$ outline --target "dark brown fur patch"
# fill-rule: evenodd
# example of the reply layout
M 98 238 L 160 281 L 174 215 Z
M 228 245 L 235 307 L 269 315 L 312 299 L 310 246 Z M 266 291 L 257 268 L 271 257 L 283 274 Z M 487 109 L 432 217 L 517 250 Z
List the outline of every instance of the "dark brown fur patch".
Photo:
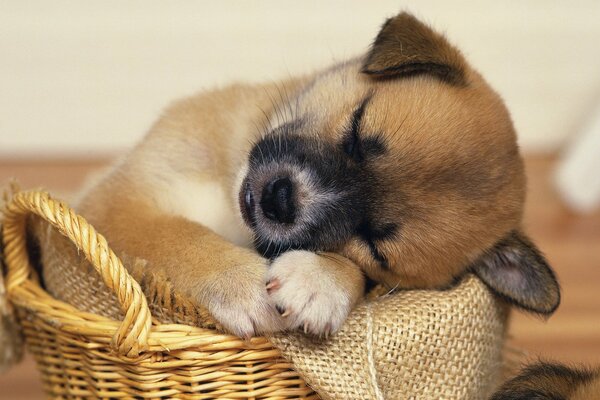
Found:
M 372 256 L 384 270 L 389 270 L 389 264 L 385 255 L 381 253 L 377 246 L 378 241 L 394 239 L 399 226 L 394 223 L 388 223 L 379 228 L 372 227 L 370 222 L 366 221 L 358 226 L 357 233 L 358 235 L 368 246 Z
M 560 303 L 560 291 L 558 283 L 554 274 L 541 253 L 529 239 L 521 232 L 514 230 L 488 250 L 472 265 L 471 269 L 497 294 L 512 304 L 525 310 L 544 315 L 552 314 Z
M 375 40 L 362 68 L 362 72 L 375 77 L 386 78 L 419 74 L 429 74 L 437 77 L 449 83 L 460 85 L 465 85 L 465 62 L 459 51 L 448 43 L 442 35 L 437 33 L 408 13 L 402 13 L 397 16 L 387 20 Z
M 539 363 L 527 367 L 517 376 L 503 384 L 499 390 L 492 396 L 491 400 L 567 400 L 579 387 L 588 383 L 599 373 L 585 369 L 581 369 L 569 368 L 563 365 L 547 363 Z

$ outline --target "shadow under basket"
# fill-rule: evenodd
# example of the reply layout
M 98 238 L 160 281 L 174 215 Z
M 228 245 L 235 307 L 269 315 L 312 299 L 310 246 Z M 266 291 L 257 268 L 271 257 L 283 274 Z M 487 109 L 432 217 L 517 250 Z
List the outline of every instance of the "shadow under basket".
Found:
M 150 398 L 225 399 L 484 399 L 496 385 L 501 369 L 507 310 L 474 276 L 468 276 L 453 289 L 444 291 L 403 291 L 370 298 L 357 306 L 339 332 L 327 339 L 318 339 L 296 332 L 244 340 L 212 328 L 168 322 L 182 318 L 164 318 L 164 302 L 159 308 L 127 270 L 109 247 L 104 237 L 64 203 L 53 199 L 45 192 L 32 191 L 14 193 L 4 206 L 2 226 L 6 270 L 6 295 L 24 335 L 27 348 L 35 357 L 48 396 L 52 398 Z M 58 300 L 42 288 L 27 253 L 26 225 L 30 215 L 37 215 L 72 242 L 93 268 L 91 269 L 118 306 L 118 318 L 108 312 L 95 313 L 83 306 Z M 79 288 L 72 278 L 68 283 L 102 308 L 104 298 L 83 284 Z

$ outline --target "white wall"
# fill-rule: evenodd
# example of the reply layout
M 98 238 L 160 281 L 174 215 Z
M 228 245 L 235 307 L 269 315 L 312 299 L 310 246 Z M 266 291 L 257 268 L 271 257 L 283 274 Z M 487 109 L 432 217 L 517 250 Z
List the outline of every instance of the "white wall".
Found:
M 579 127 L 582 120 L 600 98 L 600 0 L 560 1 L 539 0 L 521 1 L 359 1 L 220 1 L 204 2 L 182 1 L 18 1 L 0 2 L 0 156 L 18 157 L 43 154 L 49 156 L 73 155 L 90 156 L 122 150 L 140 137 L 169 100 L 204 88 L 236 80 L 273 80 L 286 75 L 308 70 L 362 52 L 373 38 L 383 20 L 401 9 L 409 9 L 447 34 L 503 95 L 512 111 L 522 145 L 529 151 L 553 151 Z

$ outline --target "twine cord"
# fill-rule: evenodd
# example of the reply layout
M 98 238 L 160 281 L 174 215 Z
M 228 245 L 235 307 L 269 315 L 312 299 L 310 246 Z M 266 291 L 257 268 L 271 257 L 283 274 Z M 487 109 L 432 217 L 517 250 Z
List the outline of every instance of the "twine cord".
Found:
M 385 400 L 377 382 L 377 374 L 375 362 L 374 357 L 373 334 L 373 321 L 371 307 L 371 303 L 369 302 L 366 309 L 367 311 L 367 345 L 366 343 L 369 369 L 369 373 L 372 387 L 375 394 L 377 400 Z

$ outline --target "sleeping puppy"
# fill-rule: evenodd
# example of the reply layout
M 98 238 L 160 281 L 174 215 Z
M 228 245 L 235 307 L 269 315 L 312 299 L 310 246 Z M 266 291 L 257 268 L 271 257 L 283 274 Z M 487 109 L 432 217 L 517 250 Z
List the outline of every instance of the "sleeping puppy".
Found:
M 230 331 L 241 336 L 298 328 L 319 335 L 338 331 L 355 303 L 363 296 L 366 278 L 392 288 L 447 288 L 467 272 L 474 272 L 498 295 L 522 309 L 548 316 L 560 304 L 557 281 L 541 254 L 520 229 L 525 190 L 524 170 L 510 116 L 501 99 L 446 39 L 405 12 L 385 22 L 368 53 L 313 74 L 266 85 L 234 85 L 181 100 L 167 109 L 140 144 L 82 199 L 78 210 L 106 236 L 116 252 L 146 259 L 150 270 L 167 275 L 175 289 L 202 304 Z

